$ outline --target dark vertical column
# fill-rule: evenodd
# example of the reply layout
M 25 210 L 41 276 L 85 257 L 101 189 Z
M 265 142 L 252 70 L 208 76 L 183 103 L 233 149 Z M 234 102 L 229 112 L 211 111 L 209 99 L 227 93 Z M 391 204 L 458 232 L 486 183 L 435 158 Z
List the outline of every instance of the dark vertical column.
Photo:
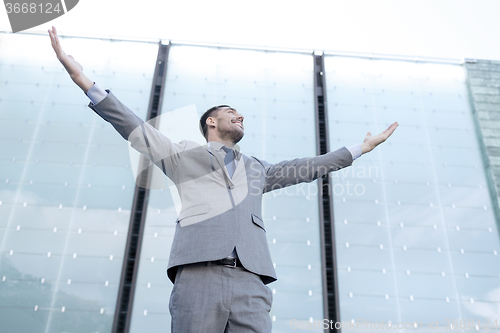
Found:
M 130 322 L 132 313 L 134 296 L 140 257 L 142 241 L 149 195 L 149 185 L 151 181 L 151 168 L 146 168 L 142 167 L 150 164 L 143 155 L 141 157 L 139 170 L 146 170 L 137 176 L 130 221 L 123 263 L 117 302 L 112 331 L 114 333 L 128 333 L 130 328 Z M 152 119 L 161 113 L 162 98 L 164 90 L 166 77 L 166 68 L 170 44 L 163 46 L 160 42 L 158 53 L 146 121 Z M 150 125 L 157 126 L 156 122 Z
M 334 322 L 340 322 L 337 275 L 334 229 L 333 206 L 333 195 L 330 189 L 331 187 L 329 175 L 318 179 L 318 189 L 320 216 L 320 227 L 322 246 L 323 292 L 324 296 L 324 316 Z M 314 86 L 316 117 L 317 155 L 324 154 L 329 152 L 328 123 L 326 101 L 326 88 L 324 74 L 324 64 L 323 55 L 317 55 L 313 54 L 314 64 Z M 340 329 L 326 329 L 327 332 L 333 331 L 340 332 Z

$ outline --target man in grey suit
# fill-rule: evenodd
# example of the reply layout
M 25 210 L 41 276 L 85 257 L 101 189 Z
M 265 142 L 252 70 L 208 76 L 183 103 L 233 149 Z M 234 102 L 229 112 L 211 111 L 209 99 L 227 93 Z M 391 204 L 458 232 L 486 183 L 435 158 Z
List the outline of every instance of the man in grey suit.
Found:
M 109 122 L 132 147 L 146 156 L 164 172 L 176 185 L 181 199 L 182 208 L 178 217 L 167 272 L 169 278 L 174 284 L 170 300 L 170 310 L 172 317 L 172 332 L 271 332 L 270 312 L 273 292 L 265 285 L 276 280 L 276 275 L 269 252 L 261 211 L 262 195 L 267 192 L 303 182 L 310 182 L 328 173 L 351 165 L 353 160 L 362 154 L 370 151 L 389 137 L 399 124 L 394 123 L 384 132 L 376 136 L 367 135 L 362 143 L 349 148 L 343 147 L 333 152 L 316 157 L 295 159 L 274 164 L 242 154 L 237 145 L 244 135 L 244 117 L 231 107 L 224 105 L 211 108 L 200 118 L 200 129 L 208 144 L 204 146 L 185 140 L 175 144 L 148 123 L 139 118 L 116 98 L 111 92 L 103 90 L 84 75 L 81 67 L 71 56 L 67 56 L 60 46 L 55 28 L 49 31 L 52 44 L 57 56 L 74 81 L 87 95 L 91 100 L 89 107 L 105 120 Z

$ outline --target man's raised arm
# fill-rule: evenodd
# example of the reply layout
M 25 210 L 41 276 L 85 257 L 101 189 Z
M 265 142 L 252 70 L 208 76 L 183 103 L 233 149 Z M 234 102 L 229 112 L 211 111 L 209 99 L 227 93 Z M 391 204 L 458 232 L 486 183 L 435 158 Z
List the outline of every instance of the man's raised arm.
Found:
M 362 144 L 353 146 L 349 148 L 343 147 L 335 151 L 311 158 L 303 158 L 284 161 L 275 164 L 271 164 L 264 161 L 259 161 L 266 170 L 266 185 L 263 192 L 275 190 L 300 183 L 307 182 L 311 182 L 329 173 L 351 165 L 354 159 L 361 155 L 369 152 L 388 139 L 399 125 L 396 121 L 384 131 L 377 135 L 372 136 L 370 131 L 367 133 Z
M 58 59 L 62 64 L 72 79 L 83 91 L 87 95 L 91 101 L 89 107 L 101 117 L 112 125 L 125 140 L 135 141 L 139 136 L 144 142 L 143 135 L 137 135 L 144 122 L 136 115 L 108 91 L 106 91 L 95 84 L 83 73 L 83 67 L 71 55 L 67 55 L 62 48 L 57 33 L 56 28 L 52 26 L 52 29 L 48 30 L 51 39 L 51 43 Z M 142 152 L 142 142 L 136 149 Z M 136 135 L 131 135 L 135 131 Z
M 132 147 L 145 156 L 158 166 L 167 176 L 171 177 L 176 166 L 181 152 L 186 149 L 187 142 L 173 143 L 166 137 L 149 123 L 142 120 L 116 98 L 112 93 L 101 88 L 83 74 L 83 68 L 71 55 L 67 55 L 62 48 L 57 33 L 56 28 L 54 27 L 48 31 L 51 39 L 51 43 L 59 61 L 60 61 L 72 79 L 84 92 L 93 101 L 89 105 L 90 108 L 106 121 L 110 123 L 115 129 L 124 139 L 129 141 Z
M 73 81 L 86 93 L 95 84 L 83 74 L 83 68 L 71 55 L 67 55 L 62 48 L 59 41 L 56 28 L 53 25 L 52 29 L 48 30 L 51 39 L 51 43 L 54 50 L 56 54 L 58 59 L 63 65 Z

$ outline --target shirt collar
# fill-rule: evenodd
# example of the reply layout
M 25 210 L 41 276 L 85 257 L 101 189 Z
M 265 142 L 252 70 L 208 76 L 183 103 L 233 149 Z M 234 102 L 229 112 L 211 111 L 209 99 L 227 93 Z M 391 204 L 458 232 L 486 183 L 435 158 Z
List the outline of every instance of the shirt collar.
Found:
M 224 144 L 220 143 L 222 142 L 215 141 L 212 141 L 208 142 L 208 147 L 211 149 L 213 149 L 220 153 Z M 237 160 L 238 160 L 241 158 L 241 154 L 239 145 L 237 144 L 236 143 L 233 149 L 234 152 Z

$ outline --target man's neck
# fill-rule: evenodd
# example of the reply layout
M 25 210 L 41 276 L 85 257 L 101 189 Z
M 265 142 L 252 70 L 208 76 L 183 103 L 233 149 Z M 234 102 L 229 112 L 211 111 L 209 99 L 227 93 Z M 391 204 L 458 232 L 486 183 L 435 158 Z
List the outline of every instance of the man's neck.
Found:
M 225 146 L 229 148 L 234 149 L 235 144 L 234 142 L 226 141 L 219 139 L 211 139 L 209 138 L 208 142 L 218 142 Z

